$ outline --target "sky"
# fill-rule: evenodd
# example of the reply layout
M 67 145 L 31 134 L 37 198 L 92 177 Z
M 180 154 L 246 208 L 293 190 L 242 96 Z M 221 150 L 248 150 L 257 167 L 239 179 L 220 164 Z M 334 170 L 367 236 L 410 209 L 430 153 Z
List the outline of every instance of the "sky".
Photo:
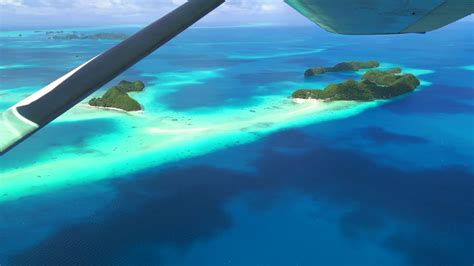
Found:
M 182 0 L 0 0 L 0 24 L 3 28 L 32 27 L 90 26 L 132 24 L 145 24 L 150 23 L 186 1 Z M 227 0 L 225 4 L 213 12 L 200 22 L 201 25 L 224 25 L 265 23 L 278 24 L 309 24 L 309 22 L 281 0 Z
M 131 24 L 144 25 L 153 21 L 186 1 L 184 0 L 0 0 L 0 29 L 23 28 L 49 28 L 71 26 L 127 25 Z M 221 26 L 263 23 L 268 24 L 295 25 L 310 25 L 309 21 L 287 5 L 281 0 L 227 0 L 225 4 L 199 22 L 200 25 L 217 25 Z M 463 21 L 474 21 L 474 16 L 472 15 Z

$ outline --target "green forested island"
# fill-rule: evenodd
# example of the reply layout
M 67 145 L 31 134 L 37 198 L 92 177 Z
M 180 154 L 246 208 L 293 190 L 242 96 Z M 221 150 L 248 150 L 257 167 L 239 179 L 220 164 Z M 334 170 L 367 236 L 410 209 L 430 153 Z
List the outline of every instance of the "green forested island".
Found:
M 420 85 L 420 81 L 412 74 L 401 74 L 401 69 L 396 68 L 387 71 L 375 70 L 370 70 L 361 77 L 360 81 L 352 80 L 348 80 L 342 83 L 331 84 L 322 90 L 316 89 L 302 89 L 295 91 L 292 95 L 293 98 L 304 99 L 320 99 L 333 101 L 342 100 L 369 101 L 377 99 L 383 99 L 395 97 L 412 91 Z
M 133 82 L 122 80 L 124 81 L 118 82 L 120 83 L 113 87 L 115 87 L 122 91 L 123 92 L 127 93 L 130 92 L 140 92 L 144 90 L 145 86 L 143 82 L 141 81 L 137 81 Z
M 324 74 L 324 73 L 331 72 L 351 72 L 358 71 L 361 69 L 367 69 L 376 68 L 380 66 L 379 62 L 375 61 L 370 61 L 364 62 L 356 61 L 344 62 L 334 65 L 336 66 L 330 67 L 321 67 L 311 68 L 305 71 L 304 75 L 307 77 Z
M 141 105 L 134 99 L 128 95 L 128 92 L 138 92 L 143 91 L 145 86 L 142 81 L 131 82 L 127 81 L 122 81 L 116 85 L 111 88 L 101 97 L 97 98 L 93 98 L 89 101 L 89 105 L 96 107 L 110 108 L 114 108 L 126 111 L 138 111 L 142 110 Z
M 61 31 L 57 31 L 59 32 L 46 32 L 46 35 L 47 33 L 49 39 L 60 40 L 122 40 L 126 39 L 129 35 L 118 33 L 97 33 L 93 34 L 75 33 L 77 32 L 71 33 L 65 33 Z

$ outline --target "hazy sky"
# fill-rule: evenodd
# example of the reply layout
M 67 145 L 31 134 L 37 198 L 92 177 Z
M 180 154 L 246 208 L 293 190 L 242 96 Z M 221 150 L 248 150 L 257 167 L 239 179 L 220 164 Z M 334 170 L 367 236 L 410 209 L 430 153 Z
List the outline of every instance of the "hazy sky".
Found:
M 185 1 L 186 0 L 0 0 L 0 24 L 1 28 L 30 27 L 92 26 L 119 24 L 145 24 L 151 22 Z M 201 25 L 219 25 L 265 23 L 280 24 L 309 24 L 306 18 L 300 15 L 281 0 L 227 0 L 225 4 L 201 21 Z M 468 20 L 474 20 L 472 15 Z
M 142 24 L 151 22 L 175 7 L 185 2 L 185 0 L 0 0 L 0 25 L 10 28 L 14 26 L 22 27 L 35 26 L 41 27 L 56 26 L 71 26 L 115 24 Z M 225 4 L 204 19 L 200 24 L 215 25 L 265 23 L 285 24 L 290 23 L 304 24 L 308 23 L 305 18 L 300 15 L 281 0 L 227 0 Z

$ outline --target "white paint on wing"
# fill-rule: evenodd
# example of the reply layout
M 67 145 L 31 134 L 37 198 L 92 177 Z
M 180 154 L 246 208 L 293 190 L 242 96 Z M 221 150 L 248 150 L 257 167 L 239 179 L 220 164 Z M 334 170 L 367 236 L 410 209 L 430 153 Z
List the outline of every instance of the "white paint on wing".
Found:
M 90 60 L 71 71 L 65 75 L 54 81 L 48 85 L 16 104 L 9 109 L 14 109 L 19 107 L 28 105 L 44 96 L 55 89 L 56 88 L 62 83 L 82 68 L 89 63 L 99 56 L 99 55 Z

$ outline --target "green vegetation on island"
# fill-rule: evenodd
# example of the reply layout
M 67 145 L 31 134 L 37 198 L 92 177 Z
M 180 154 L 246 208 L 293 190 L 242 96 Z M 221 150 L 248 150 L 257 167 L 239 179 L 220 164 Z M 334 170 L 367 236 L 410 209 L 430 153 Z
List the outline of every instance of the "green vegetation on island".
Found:
M 324 73 L 331 72 L 353 72 L 358 71 L 362 69 L 367 69 L 376 68 L 380 66 L 379 62 L 375 61 L 360 62 L 358 61 L 352 61 L 350 62 L 344 62 L 334 65 L 336 66 L 330 67 L 321 67 L 311 68 L 305 71 L 304 75 L 307 77 L 324 74 Z
M 420 85 L 420 81 L 412 74 L 401 74 L 401 69 L 397 68 L 385 71 L 375 70 L 370 70 L 361 77 L 360 81 L 348 80 L 342 83 L 331 84 L 322 90 L 314 89 L 301 89 L 296 91 L 292 94 L 292 98 L 305 99 L 318 99 L 334 101 L 343 100 L 368 101 L 379 99 L 385 99 L 395 97 L 412 91 Z
M 126 81 L 122 81 L 116 85 L 111 88 L 101 97 L 93 98 L 89 101 L 89 105 L 96 107 L 109 108 L 114 108 L 123 110 L 128 112 L 133 111 L 138 111 L 142 110 L 141 105 L 134 99 L 128 95 L 128 92 L 139 92 L 144 90 L 145 84 L 141 81 L 132 82 Z
M 87 34 L 74 32 L 72 33 L 65 33 L 61 31 L 57 31 L 59 32 L 46 32 L 46 33 L 49 37 L 48 36 L 49 39 L 58 40 L 122 40 L 126 39 L 129 35 L 118 33 L 103 33 Z
M 119 82 L 119 84 L 115 86 L 117 88 L 123 92 L 125 93 L 132 92 L 140 92 L 144 90 L 145 86 L 143 82 L 141 81 L 137 81 L 133 82 L 122 80 L 124 81 Z

